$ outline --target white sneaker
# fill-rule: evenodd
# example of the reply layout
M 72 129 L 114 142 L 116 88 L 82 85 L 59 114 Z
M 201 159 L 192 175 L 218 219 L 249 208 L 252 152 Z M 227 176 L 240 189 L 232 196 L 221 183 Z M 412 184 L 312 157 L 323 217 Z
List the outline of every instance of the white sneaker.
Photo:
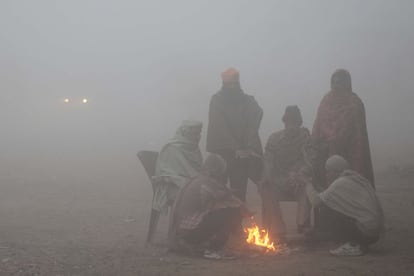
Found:
M 335 249 L 329 251 L 330 253 L 331 254 L 335 256 L 359 256 L 363 255 L 363 252 L 359 244 L 353 245 L 352 245 L 348 242 L 344 244 Z

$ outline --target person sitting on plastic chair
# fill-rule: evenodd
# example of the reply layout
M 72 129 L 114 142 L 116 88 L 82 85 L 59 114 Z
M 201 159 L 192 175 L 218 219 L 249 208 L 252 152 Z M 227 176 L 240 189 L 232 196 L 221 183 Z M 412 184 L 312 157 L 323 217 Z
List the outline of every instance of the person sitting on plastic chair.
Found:
M 157 159 L 155 170 L 155 174 L 153 178 L 154 188 L 154 195 L 152 205 L 152 209 L 161 213 L 167 213 L 168 209 L 173 203 L 178 192 L 190 179 L 198 175 L 201 170 L 202 164 L 202 155 L 199 146 L 200 136 L 201 138 L 202 123 L 197 121 L 191 121 L 185 120 L 178 129 L 174 138 L 167 143 L 161 150 Z

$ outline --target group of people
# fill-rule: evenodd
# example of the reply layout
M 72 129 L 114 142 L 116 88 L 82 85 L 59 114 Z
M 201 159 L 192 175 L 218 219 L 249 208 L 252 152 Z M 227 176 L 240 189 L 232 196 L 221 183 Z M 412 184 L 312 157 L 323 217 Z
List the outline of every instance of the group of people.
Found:
M 362 255 L 368 246 L 378 240 L 382 231 L 384 219 L 381 206 L 375 192 L 374 178 L 367 132 L 364 106 L 361 100 L 352 90 L 351 77 L 348 71 L 341 69 L 334 72 L 331 78 L 331 91 L 325 95 L 320 104 L 312 132 L 304 127 L 300 110 L 297 106 L 287 106 L 282 118 L 285 128 L 270 135 L 263 152 L 259 131 L 263 112 L 256 100 L 241 89 L 238 70 L 231 68 L 222 73 L 222 89 L 212 96 L 209 108 L 209 119 L 207 131 L 206 149 L 209 154 L 204 161 L 199 147 L 203 123 L 196 121 L 183 121 L 174 138 L 163 147 L 159 154 L 153 181 L 155 186 L 153 208 L 161 212 L 171 209 L 169 231 L 170 249 L 202 254 L 206 257 L 218 259 L 226 256 L 222 250 L 230 235 L 243 238 L 242 219 L 253 215 L 246 205 L 247 184 L 249 179 L 257 185 L 262 201 L 262 224 L 269 232 L 272 239 L 280 243 L 286 242 L 286 230 L 279 202 L 288 200 L 298 202 L 296 219 L 298 232 L 311 236 L 315 233 L 327 233 L 342 245 L 329 252 L 336 256 Z M 310 222 L 312 209 L 314 213 L 314 223 Z

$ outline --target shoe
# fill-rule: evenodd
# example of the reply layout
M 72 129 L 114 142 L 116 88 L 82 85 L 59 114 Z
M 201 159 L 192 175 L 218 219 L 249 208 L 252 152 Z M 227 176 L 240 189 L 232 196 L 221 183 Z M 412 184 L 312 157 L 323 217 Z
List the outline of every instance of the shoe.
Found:
M 236 258 L 235 256 L 230 254 L 226 254 L 220 251 L 210 250 L 205 250 L 204 253 L 203 257 L 207 259 L 220 260 L 232 260 Z
M 348 242 L 335 249 L 329 251 L 330 253 L 331 254 L 335 256 L 359 256 L 363 255 L 363 252 L 359 244 L 353 245 Z

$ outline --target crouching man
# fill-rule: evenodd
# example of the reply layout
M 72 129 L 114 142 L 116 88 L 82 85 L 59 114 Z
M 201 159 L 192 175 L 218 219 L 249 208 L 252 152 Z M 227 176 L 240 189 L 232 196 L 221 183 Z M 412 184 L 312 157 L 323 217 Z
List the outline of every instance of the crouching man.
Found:
M 342 256 L 357 256 L 362 255 L 369 245 L 374 243 L 379 240 L 380 235 L 383 231 L 384 219 L 382 208 L 372 184 L 365 178 L 358 173 L 349 169 L 349 164 L 342 156 L 334 155 L 327 160 L 325 165 L 326 173 L 326 179 L 330 184 L 326 190 L 320 193 L 315 191 L 310 181 L 306 181 L 306 190 L 309 200 L 314 207 L 319 206 L 325 208 L 330 220 L 329 230 L 337 242 L 346 242 L 335 249 L 330 251 L 331 255 Z
M 223 158 L 216 154 L 210 154 L 206 159 L 203 165 L 202 172 L 188 183 L 183 188 L 178 195 L 174 205 L 173 210 L 169 233 L 170 249 L 176 252 L 196 254 L 203 254 L 204 257 L 214 259 L 235 258 L 228 254 L 224 254 L 223 249 L 228 239 L 230 233 L 236 229 L 241 216 L 251 216 L 244 203 L 231 192 L 221 181 L 226 170 L 226 163 Z

